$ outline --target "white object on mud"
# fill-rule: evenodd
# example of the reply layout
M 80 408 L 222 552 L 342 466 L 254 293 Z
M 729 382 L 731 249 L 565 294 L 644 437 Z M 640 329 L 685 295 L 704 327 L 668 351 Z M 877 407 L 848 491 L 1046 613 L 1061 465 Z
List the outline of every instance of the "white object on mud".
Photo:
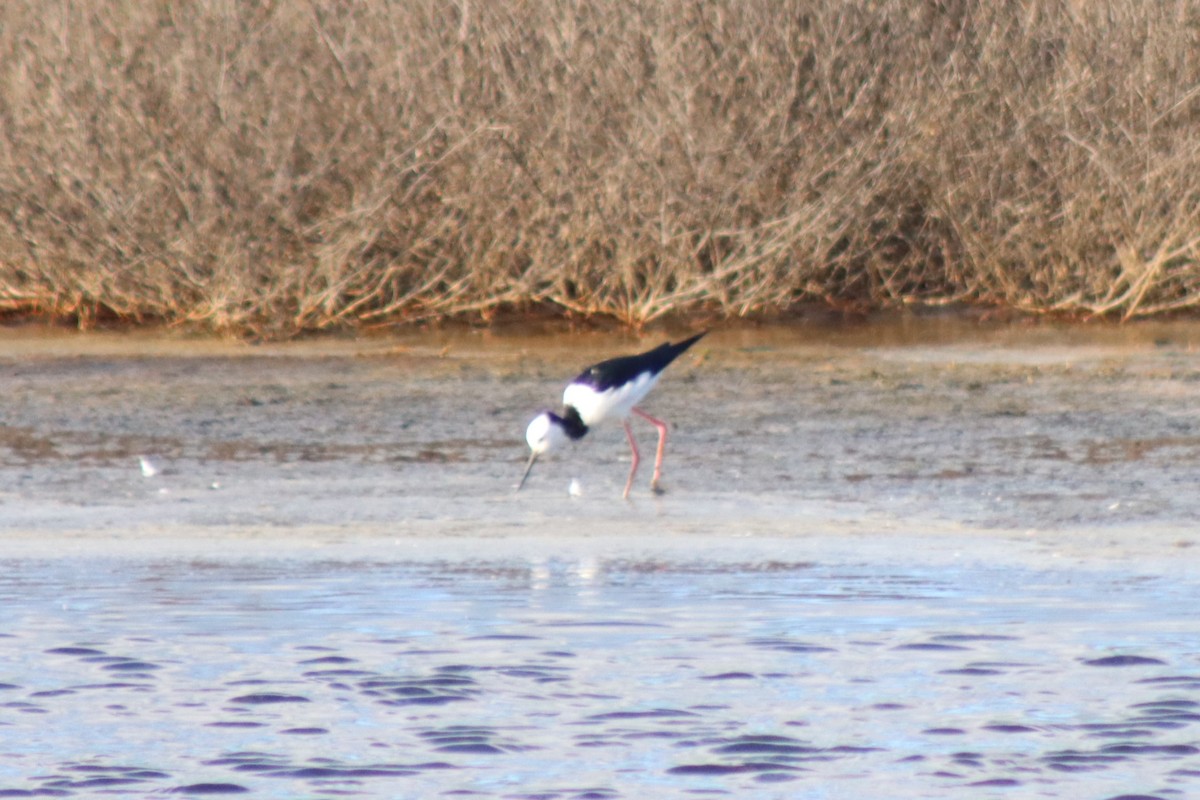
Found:
M 569 484 L 568 493 L 570 497 L 580 497 L 583 493 L 582 486 L 577 478 L 572 478 Z
M 161 468 L 157 462 L 153 457 L 143 455 L 138 457 L 139 462 L 142 475 L 146 478 L 151 478 L 161 474 Z

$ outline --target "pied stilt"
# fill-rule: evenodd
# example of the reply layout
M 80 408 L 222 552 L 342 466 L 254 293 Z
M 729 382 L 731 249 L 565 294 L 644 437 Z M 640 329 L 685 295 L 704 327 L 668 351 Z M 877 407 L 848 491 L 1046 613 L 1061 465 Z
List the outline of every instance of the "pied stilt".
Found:
M 546 410 L 532 420 L 528 427 L 526 437 L 532 452 L 517 490 L 523 486 L 539 456 L 570 440 L 577 440 L 585 436 L 591 427 L 609 418 L 617 418 L 622 421 L 632 452 L 632 465 L 622 497 L 628 497 L 641 457 L 629 421 L 630 415 L 635 414 L 654 425 L 659 434 L 654 473 L 651 482 L 651 489 L 658 492 L 667 433 L 666 423 L 649 415 L 636 406 L 654 387 L 665 368 L 703 336 L 706 331 L 675 344 L 667 343 L 644 353 L 607 360 L 587 368 L 565 388 L 563 399 L 564 407 L 561 414 Z

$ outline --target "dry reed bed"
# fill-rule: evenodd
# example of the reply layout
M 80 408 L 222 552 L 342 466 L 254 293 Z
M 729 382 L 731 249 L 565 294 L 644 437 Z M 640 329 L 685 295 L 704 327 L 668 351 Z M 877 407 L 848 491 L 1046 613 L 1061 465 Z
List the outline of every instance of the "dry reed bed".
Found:
M 1193 1 L 745 0 L 529 0 L 517 3 L 445 0 L 303 2 L 6 0 L 0 23 L 0 307 L 22 313 L 160 320 L 273 333 L 534 308 L 607 315 L 635 324 L 683 310 L 747 316 L 817 300 L 859 307 L 955 300 L 1048 310 L 1135 316 L 1200 305 L 1200 9 Z

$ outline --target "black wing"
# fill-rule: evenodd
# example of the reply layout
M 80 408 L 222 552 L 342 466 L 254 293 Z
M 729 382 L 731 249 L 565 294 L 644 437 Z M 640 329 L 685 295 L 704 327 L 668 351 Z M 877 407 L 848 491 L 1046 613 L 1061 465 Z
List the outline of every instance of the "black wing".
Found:
M 602 391 L 634 380 L 637 376 L 648 372 L 656 375 L 661 372 L 680 355 L 706 334 L 707 330 L 675 344 L 665 343 L 654 349 L 640 354 L 615 358 L 601 362 L 586 369 L 572 383 L 587 385 L 598 391 Z

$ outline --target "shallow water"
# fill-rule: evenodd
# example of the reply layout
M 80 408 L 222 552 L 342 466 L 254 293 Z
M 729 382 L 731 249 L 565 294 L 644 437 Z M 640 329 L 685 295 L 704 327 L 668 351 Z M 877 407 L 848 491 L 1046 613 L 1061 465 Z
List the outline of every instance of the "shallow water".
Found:
M 620 500 L 629 454 L 619 425 L 539 464 L 524 492 L 511 492 L 524 463 L 523 426 L 587 362 L 661 342 L 603 336 L 439 335 L 262 346 L 122 336 L 77 337 L 0 330 L 0 797 L 208 795 L 539 798 L 694 797 L 914 798 L 1191 796 L 1200 777 L 1200 551 L 1195 522 L 1200 514 L 1199 325 L 1077 329 L 975 325 L 951 319 L 882 327 L 716 331 L 670 369 L 647 408 L 672 422 L 663 498 L 650 496 L 643 473 L 628 504 Z
M 360 796 L 542 798 L 688 797 L 1046 797 L 1189 796 L 1200 788 L 1200 642 L 1195 621 L 1200 578 L 1139 572 L 1122 565 L 1044 568 L 1021 563 L 895 561 L 870 550 L 860 559 L 795 540 L 753 545 L 747 560 L 681 542 L 647 552 L 644 547 L 546 548 L 541 556 L 488 553 L 487 543 L 429 544 L 426 555 L 374 561 L 354 554 L 211 557 L 20 558 L 3 563 L 0 688 L 0 797 L 34 792 L 60 796 L 251 793 L 274 797 Z

